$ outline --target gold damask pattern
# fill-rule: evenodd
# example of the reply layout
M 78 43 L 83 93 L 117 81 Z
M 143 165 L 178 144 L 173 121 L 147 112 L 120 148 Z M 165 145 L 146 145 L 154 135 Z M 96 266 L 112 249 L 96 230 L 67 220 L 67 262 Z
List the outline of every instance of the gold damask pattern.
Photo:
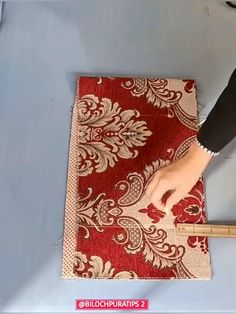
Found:
M 86 176 L 95 171 L 99 173 L 106 171 L 108 167 L 114 167 L 115 163 L 117 163 L 119 158 L 126 159 L 134 159 L 138 154 L 137 147 L 145 145 L 146 140 L 152 133 L 147 127 L 146 122 L 139 119 L 140 113 L 136 110 L 122 110 L 118 102 L 112 103 L 111 99 L 105 98 L 100 99 L 94 95 L 86 95 L 79 100 L 77 105 L 79 129 L 78 130 L 78 142 L 79 146 L 78 155 L 78 172 L 79 176 Z
M 197 130 L 197 122 L 196 107 L 193 101 L 195 96 L 193 91 L 186 92 L 183 81 L 177 80 L 155 79 L 134 79 L 96 78 L 91 93 L 83 93 L 79 96 L 79 90 L 73 112 L 67 190 L 63 269 L 63 278 L 120 279 L 155 279 L 155 275 L 140 275 L 136 263 L 120 264 L 110 253 L 109 249 L 118 248 L 125 259 L 138 256 L 138 262 L 157 271 L 163 271 L 160 279 L 208 279 L 211 275 L 209 258 L 206 239 L 176 237 L 174 223 L 181 221 L 192 221 L 196 223 L 205 223 L 204 200 L 201 180 L 192 194 L 187 195 L 184 205 L 176 206 L 169 215 L 155 208 L 145 194 L 145 189 L 157 170 L 182 157 L 195 138 L 193 131 L 185 133 L 190 135 L 185 138 L 181 134 L 178 148 L 168 144 L 162 152 L 165 158 L 157 158 L 154 153 L 151 162 L 146 162 L 145 154 L 149 155 L 147 141 L 155 146 L 162 136 L 158 124 L 153 123 L 152 118 L 156 120 L 155 111 L 168 122 L 175 120 L 173 125 L 182 125 L 192 130 Z M 110 87 L 114 83 L 119 84 L 122 93 L 134 99 L 145 99 L 136 106 L 124 105 L 124 96 L 117 99 L 114 97 L 118 92 L 110 97 L 104 97 L 94 91 L 102 90 L 107 83 Z M 145 160 L 141 170 L 125 172 L 116 180 L 115 172 L 111 172 L 112 168 L 123 170 L 124 160 L 134 163 Z M 97 250 L 100 245 L 100 241 L 104 236 L 109 237 L 108 248 L 102 247 Z M 142 104 L 146 100 L 147 105 L 152 107 L 152 116 L 146 111 L 142 113 Z M 106 171 L 109 172 L 112 189 L 106 186 Z M 101 174 L 105 180 L 100 190 L 100 182 L 97 178 Z M 165 272 L 168 268 L 173 272 L 165 276 Z M 80 180 L 86 183 L 80 189 Z M 196 268 L 196 263 L 204 266 Z M 123 166 L 118 167 L 121 161 Z M 139 158 L 143 147 L 141 158 Z
M 136 78 L 128 79 L 121 83 L 122 87 L 129 90 L 133 96 L 137 97 L 146 96 L 147 102 L 158 108 L 166 108 L 168 113 L 166 115 L 170 118 L 177 116 L 182 123 L 188 127 L 194 130 L 198 130 L 198 122 L 197 117 L 195 111 L 187 112 L 192 109 L 188 105 L 187 109 L 185 105 L 185 100 L 187 93 L 180 91 L 176 91 L 176 84 L 178 87 L 179 80 L 156 79 Z M 172 89 L 172 82 L 174 81 L 175 88 Z M 196 92 L 194 90 L 192 93 Z
M 136 214 L 133 210 L 133 203 L 139 208 L 139 204 L 146 206 L 150 203 L 145 195 L 144 191 L 147 183 L 158 169 L 169 163 L 169 161 L 158 160 L 146 166 L 143 174 L 133 173 L 129 174 L 126 180 L 116 183 L 116 190 L 125 185 L 127 188 L 127 193 L 116 202 L 112 199 L 106 199 L 105 194 L 101 194 L 95 199 L 91 200 L 92 188 L 89 188 L 88 193 L 84 198 L 80 197 L 78 201 L 77 216 L 77 224 L 86 231 L 85 236 L 86 240 L 90 238 L 90 227 L 94 227 L 99 232 L 104 232 L 104 227 L 111 226 L 119 226 L 123 228 L 123 232 L 113 237 L 114 242 L 123 246 L 125 250 L 128 254 L 134 254 L 141 252 L 146 263 L 150 263 L 155 267 L 162 269 L 168 267 L 172 267 L 176 272 L 177 278 L 180 271 L 187 279 L 196 277 L 183 265 L 182 258 L 185 252 L 185 247 L 181 245 L 170 244 L 167 238 L 167 232 L 160 228 L 158 224 L 145 226 L 141 215 L 138 220 Z M 132 182 L 136 182 L 135 186 Z
M 91 256 L 90 260 L 88 260 L 86 255 L 81 252 L 76 252 L 75 255 L 75 259 L 74 264 L 75 268 L 77 271 L 81 271 L 85 270 L 82 274 L 82 278 L 101 279 L 137 279 L 138 277 L 136 273 L 132 271 L 127 271 L 115 272 L 115 268 L 113 268 L 110 261 L 106 261 L 105 264 L 101 257 L 97 256 Z M 86 270 L 85 269 L 85 265 L 88 263 L 90 267 Z

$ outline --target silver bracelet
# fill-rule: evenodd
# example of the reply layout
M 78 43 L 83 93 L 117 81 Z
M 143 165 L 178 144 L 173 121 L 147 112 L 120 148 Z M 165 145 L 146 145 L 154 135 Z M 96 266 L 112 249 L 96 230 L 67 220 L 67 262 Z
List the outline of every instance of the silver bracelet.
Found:
M 196 142 L 198 145 L 199 146 L 205 151 L 213 157 L 214 157 L 220 154 L 219 152 L 214 152 L 210 150 L 205 147 L 196 139 Z

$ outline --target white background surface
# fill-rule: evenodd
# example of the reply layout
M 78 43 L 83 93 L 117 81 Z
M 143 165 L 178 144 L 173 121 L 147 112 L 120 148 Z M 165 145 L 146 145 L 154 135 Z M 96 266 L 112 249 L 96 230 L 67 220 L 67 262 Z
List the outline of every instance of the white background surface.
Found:
M 202 118 L 208 113 L 225 85 L 236 64 L 236 11 L 217 1 L 207 1 L 105 0 L 80 0 L 55 2 L 9 2 L 5 4 L 0 32 L 0 209 L 0 311 L 73 311 L 75 298 L 148 298 L 150 302 L 150 312 L 236 311 L 235 297 L 236 293 L 236 240 L 210 240 L 210 248 L 214 276 L 212 281 L 129 281 L 64 281 L 60 279 L 62 248 L 64 206 L 70 119 L 70 109 L 73 104 L 75 87 L 75 77 L 77 73 L 85 75 L 148 76 L 191 78 L 197 79 L 199 102 L 205 107 L 201 112 Z M 236 154 L 232 151 L 236 146 L 234 141 L 211 165 L 206 174 L 208 216 L 210 221 L 236 220 Z

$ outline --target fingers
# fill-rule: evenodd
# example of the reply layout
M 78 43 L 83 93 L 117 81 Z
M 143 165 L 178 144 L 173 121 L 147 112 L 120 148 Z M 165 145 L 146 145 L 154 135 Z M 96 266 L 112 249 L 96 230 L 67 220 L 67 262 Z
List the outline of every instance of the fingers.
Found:
M 159 201 L 155 203 L 155 201 L 151 202 L 156 206 L 156 208 L 162 211 L 166 211 L 165 208 L 165 204 L 161 201 Z
M 158 183 L 159 179 L 159 173 L 158 171 L 148 185 L 146 190 L 146 194 L 150 197 L 152 194 L 155 188 Z
M 185 196 L 180 193 L 176 191 L 172 193 L 168 198 L 166 202 L 165 209 L 167 213 L 171 211 L 172 207 L 178 203 L 178 202 Z
M 161 210 L 166 212 L 169 213 L 174 205 L 178 203 L 178 202 L 185 196 L 180 193 L 171 187 L 171 181 L 165 178 L 164 179 L 162 174 L 161 174 L 159 170 L 155 175 L 154 177 L 148 185 L 146 191 L 147 196 L 149 197 L 154 206 Z
M 164 203 L 162 201 L 164 194 L 168 191 L 168 187 L 165 185 L 163 185 L 159 183 L 156 187 L 152 194 L 151 194 L 150 198 L 153 204 L 158 207 L 158 206 L 163 208 L 164 210 Z

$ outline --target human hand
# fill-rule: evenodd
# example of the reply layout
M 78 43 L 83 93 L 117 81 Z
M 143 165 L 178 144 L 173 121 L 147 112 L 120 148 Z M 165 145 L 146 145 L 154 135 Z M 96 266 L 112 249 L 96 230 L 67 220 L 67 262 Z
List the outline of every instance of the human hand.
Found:
M 148 185 L 146 191 L 147 196 L 149 197 L 154 206 L 161 210 L 170 211 L 172 207 L 176 204 L 187 195 L 196 183 L 202 174 L 212 157 L 212 156 L 202 149 L 197 143 L 193 143 L 190 147 L 189 151 L 185 155 L 184 157 L 172 163 L 156 172 L 152 179 Z

